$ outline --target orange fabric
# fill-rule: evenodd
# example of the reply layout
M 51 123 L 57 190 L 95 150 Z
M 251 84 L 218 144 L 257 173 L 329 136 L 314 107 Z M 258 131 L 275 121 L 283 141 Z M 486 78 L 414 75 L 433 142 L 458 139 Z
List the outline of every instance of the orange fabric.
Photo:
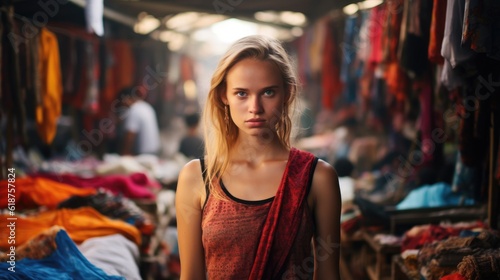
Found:
M 97 193 L 95 189 L 81 189 L 65 184 L 48 179 L 42 178 L 35 178 L 27 177 L 25 178 L 17 178 L 14 185 L 15 193 L 15 206 L 17 210 L 35 208 L 39 206 L 45 206 L 51 209 L 56 208 L 59 203 L 74 195 L 85 196 Z M 0 190 L 0 208 L 7 208 L 8 204 L 8 198 L 7 187 L 2 187 Z M 7 180 L 0 181 L 0 186 L 7 186 Z
M 62 98 L 63 90 L 58 43 L 56 35 L 45 28 L 40 28 L 39 61 L 39 67 L 41 90 L 41 95 L 42 101 L 36 108 L 36 120 L 38 132 L 44 143 L 49 144 L 53 141 L 57 130 L 57 120 L 61 114 Z
M 385 32 L 386 36 L 384 40 L 384 47 L 387 48 L 385 58 L 386 66 L 385 77 L 388 88 L 388 92 L 392 95 L 395 96 L 398 101 L 402 101 L 406 99 L 407 89 L 409 83 L 407 75 L 401 66 L 397 55 L 398 51 L 402 21 L 403 19 L 402 12 L 393 12 L 396 10 L 402 9 L 402 1 L 398 0 L 389 2 L 392 4 L 386 6 L 387 10 L 387 23 Z
M 428 57 L 431 62 L 438 64 L 444 64 L 444 59 L 441 54 L 441 48 L 444 35 L 444 31 L 446 15 L 447 0 L 434 0 L 432 12 L 431 28 L 429 45 L 428 50 Z
M 10 233 L 8 226 L 10 222 L 15 222 L 15 245 L 20 246 L 32 238 L 56 225 L 65 228 L 68 234 L 75 243 L 80 243 L 90 238 L 95 237 L 106 236 L 119 233 L 139 245 L 141 244 L 141 236 L 139 230 L 123 221 L 119 220 L 112 220 L 104 216 L 91 207 L 84 207 L 76 209 L 63 209 L 48 211 L 37 215 L 24 218 L 19 216 L 15 221 L 7 220 L 13 216 L 4 215 L 0 215 L 2 231 L 0 233 L 0 249 L 4 250 L 12 245 L 8 243 Z

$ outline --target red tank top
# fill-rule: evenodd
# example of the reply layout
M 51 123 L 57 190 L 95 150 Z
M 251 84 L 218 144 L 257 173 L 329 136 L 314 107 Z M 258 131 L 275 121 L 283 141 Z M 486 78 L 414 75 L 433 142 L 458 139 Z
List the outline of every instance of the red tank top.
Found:
M 208 279 L 248 279 L 253 266 L 266 218 L 275 197 L 259 201 L 248 201 L 239 199 L 231 195 L 221 181 L 219 185 L 226 200 L 221 200 L 208 193 L 207 201 L 203 209 L 202 220 L 202 239 L 205 255 L 205 259 Z M 314 264 L 311 245 L 314 224 L 311 212 L 307 204 L 307 195 L 305 195 L 304 206 L 300 212 L 301 220 L 292 248 L 279 274 L 285 279 L 307 279 L 312 275 Z M 293 170 L 305 167 L 300 157 L 290 157 L 283 178 L 287 178 L 290 173 L 294 174 Z M 297 182 L 300 187 L 309 189 L 312 181 L 312 175 L 317 161 L 316 157 L 310 169 L 310 178 L 302 182 Z M 294 152 L 306 153 L 295 149 Z M 282 187 L 289 187 L 284 183 Z

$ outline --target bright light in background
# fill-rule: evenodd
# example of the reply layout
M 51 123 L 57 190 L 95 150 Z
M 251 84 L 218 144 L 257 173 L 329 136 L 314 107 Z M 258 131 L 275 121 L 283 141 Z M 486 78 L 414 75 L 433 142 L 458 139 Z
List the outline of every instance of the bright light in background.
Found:
M 366 0 L 361 2 L 350 4 L 344 7 L 343 10 L 344 14 L 348 15 L 352 15 L 356 13 L 360 10 L 364 10 L 373 8 L 383 3 L 383 0 Z
M 291 34 L 296 37 L 299 37 L 303 35 L 303 29 L 299 27 L 295 27 L 291 29 Z
M 194 22 L 192 24 L 192 29 L 197 29 L 206 27 L 222 21 L 226 19 L 227 19 L 227 17 L 222 15 L 218 15 L 206 14 L 200 17 Z
M 277 12 L 273 11 L 259 11 L 261 12 L 256 12 L 254 15 L 255 19 L 265 22 L 276 22 L 279 18 L 279 16 Z
M 180 13 L 167 20 L 166 25 L 167 29 L 178 29 L 176 30 L 182 29 L 183 26 L 188 26 L 190 25 L 197 20 L 200 16 L 200 14 L 196 12 L 186 12 L 184 13 Z
M 343 8 L 343 12 L 347 15 L 353 15 L 357 12 L 358 12 L 359 9 L 357 4 L 350 4 L 348 5 Z
M 155 39 L 168 43 L 168 48 L 172 51 L 178 51 L 184 47 L 188 41 L 188 40 L 187 36 L 180 33 L 169 30 L 167 30 L 161 31 L 157 30 L 150 35 Z
M 187 99 L 191 100 L 195 100 L 197 98 L 197 94 L 196 90 L 197 90 L 196 84 L 193 80 L 189 79 L 191 80 L 186 80 L 183 85 L 184 93 Z
M 151 32 L 160 26 L 160 20 L 159 20 L 153 16 L 143 12 L 138 15 L 138 20 L 136 24 L 134 26 L 134 30 L 136 33 L 143 34 L 147 34 Z
M 212 32 L 216 35 L 219 40 L 225 43 L 232 43 L 241 38 L 248 36 L 257 34 L 257 24 L 236 19 L 232 18 L 215 24 L 211 26 Z
M 284 23 L 295 26 L 302 26 L 306 24 L 307 20 L 305 15 L 301 13 L 297 12 L 296 12 L 285 11 L 280 13 L 280 20 Z
M 362 2 L 360 2 L 358 3 L 359 9 L 368 9 L 373 8 L 383 3 L 383 0 L 366 0 Z

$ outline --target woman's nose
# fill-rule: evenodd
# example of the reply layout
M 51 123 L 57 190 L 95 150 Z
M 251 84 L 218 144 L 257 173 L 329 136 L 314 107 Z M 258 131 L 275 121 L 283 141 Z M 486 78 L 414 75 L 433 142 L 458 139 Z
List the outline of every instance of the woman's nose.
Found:
M 255 96 L 251 98 L 250 99 L 249 112 L 253 114 L 258 114 L 262 112 L 263 110 L 261 99 L 260 100 L 259 96 Z

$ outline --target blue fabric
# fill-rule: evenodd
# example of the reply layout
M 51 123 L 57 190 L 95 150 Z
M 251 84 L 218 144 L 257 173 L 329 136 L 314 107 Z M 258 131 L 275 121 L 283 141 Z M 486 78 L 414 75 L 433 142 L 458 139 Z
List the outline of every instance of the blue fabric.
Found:
M 410 209 L 432 207 L 457 206 L 460 205 L 474 205 L 474 200 L 470 198 L 465 198 L 463 194 L 457 193 L 452 192 L 452 189 L 450 185 L 446 183 L 437 183 L 432 185 L 425 185 L 411 191 L 400 203 L 396 205 L 396 208 L 400 210 L 403 209 Z
M 84 257 L 65 231 L 62 230 L 57 233 L 56 238 L 57 250 L 44 259 L 37 260 L 26 258 L 15 262 L 15 272 L 8 271 L 10 264 L 7 262 L 0 263 L 0 279 L 7 279 L 11 280 L 24 279 L 31 279 L 35 280 L 46 279 L 68 280 L 89 279 L 96 280 L 107 279 L 112 280 L 125 278 L 118 276 L 108 276 L 103 271 L 92 264 Z

